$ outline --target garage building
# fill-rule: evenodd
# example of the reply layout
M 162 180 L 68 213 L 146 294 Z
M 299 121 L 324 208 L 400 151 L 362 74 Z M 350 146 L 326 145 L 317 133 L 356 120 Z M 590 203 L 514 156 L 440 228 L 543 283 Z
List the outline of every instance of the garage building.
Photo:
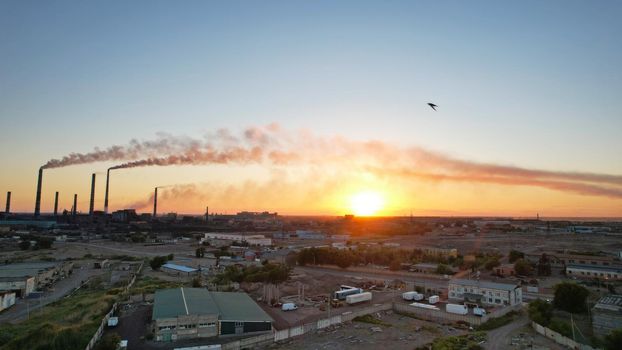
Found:
M 152 316 L 155 339 L 159 341 L 170 341 L 182 339 L 234 335 L 254 334 L 272 331 L 272 319 L 245 293 L 213 292 L 200 288 L 177 288 L 156 291 Z

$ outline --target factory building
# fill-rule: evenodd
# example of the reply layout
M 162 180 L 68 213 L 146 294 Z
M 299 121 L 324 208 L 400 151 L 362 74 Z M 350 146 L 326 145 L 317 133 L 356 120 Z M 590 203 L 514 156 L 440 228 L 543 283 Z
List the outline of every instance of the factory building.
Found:
M 326 239 L 326 235 L 323 233 L 317 231 L 307 230 L 296 230 L 296 236 L 300 239 L 306 239 L 321 240 Z
M 198 270 L 194 268 L 182 265 L 179 265 L 170 263 L 166 263 L 161 266 L 161 269 L 165 272 L 175 275 L 192 275 L 196 274 Z
M 594 333 L 598 336 L 603 337 L 610 333 L 613 330 L 622 328 L 622 295 L 608 295 L 601 298 L 598 302 L 592 309 L 592 325 Z
M 590 279 L 613 280 L 618 280 L 622 279 L 622 267 L 621 267 L 590 265 L 571 264 L 566 267 L 566 275 L 569 277 L 575 277 L 581 279 Z
M 213 292 L 200 288 L 177 288 L 156 291 L 152 316 L 154 333 L 156 341 L 173 341 L 179 339 L 235 335 L 255 334 L 272 331 L 272 319 L 245 293 Z
M 14 292 L 4 291 L 0 291 L 0 312 L 14 305 L 16 300 L 16 293 Z
M 571 254 L 566 254 L 551 252 L 543 252 L 539 253 L 531 253 L 525 254 L 525 259 L 532 263 L 538 263 L 544 253 L 549 261 L 552 267 L 562 268 L 571 264 L 584 265 L 607 266 L 617 265 L 622 263 L 621 261 L 611 256 L 595 256 Z
M 20 297 L 24 297 L 33 292 L 36 288 L 40 288 L 50 286 L 59 279 L 67 277 L 71 272 L 74 263 L 38 262 L 26 262 L 4 265 L 0 265 L 0 290 L 13 291 Z
M 205 233 L 203 240 L 222 240 L 238 242 L 245 242 L 250 245 L 267 246 L 272 246 L 272 238 L 267 238 L 263 235 L 247 235 L 239 234 L 217 233 Z
M 496 306 L 513 306 L 522 304 L 522 291 L 520 286 L 516 284 L 509 284 L 478 280 L 452 279 L 449 283 L 449 299 L 472 304 Z
M 449 248 L 427 247 L 421 247 L 419 248 L 424 254 L 428 255 L 444 257 L 450 257 L 457 258 L 458 254 L 458 250 L 455 248 Z

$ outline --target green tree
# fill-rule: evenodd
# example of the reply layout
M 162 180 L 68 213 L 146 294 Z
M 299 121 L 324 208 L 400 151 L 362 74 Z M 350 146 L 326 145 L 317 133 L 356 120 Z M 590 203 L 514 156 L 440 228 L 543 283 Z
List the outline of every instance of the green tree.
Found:
M 167 261 L 173 260 L 174 258 L 174 253 L 173 255 L 172 253 L 167 256 Z
M 154 270 L 158 270 L 161 266 L 167 262 L 167 257 L 165 256 L 159 256 L 152 258 L 149 263 L 151 268 Z
M 524 253 L 516 250 L 511 250 L 509 253 L 509 262 L 512 263 L 520 259 L 524 259 L 525 256 Z
M 454 274 L 450 267 L 444 264 L 438 264 L 436 271 L 437 274 L 448 275 Z
M 538 262 L 537 268 L 538 270 L 538 275 L 541 276 L 550 276 L 551 274 L 551 267 L 550 260 L 547 255 L 543 253 Z
M 604 345 L 606 350 L 617 350 L 622 349 L 622 329 L 616 329 L 611 332 L 605 337 L 604 341 Z
M 95 348 L 97 350 L 117 350 L 119 346 L 121 340 L 120 336 L 116 333 L 108 333 L 102 337 Z
M 554 302 L 554 306 L 559 309 L 572 313 L 580 313 L 586 311 L 586 302 L 589 292 L 586 288 L 575 283 L 567 282 L 557 284 L 554 288 L 555 293 Z
M 37 248 L 44 249 L 48 249 L 52 247 L 53 239 L 45 237 L 41 237 L 37 239 L 37 245 L 36 243 Z
M 19 248 L 22 250 L 28 250 L 30 248 L 31 244 L 29 240 L 24 240 L 19 243 Z
M 543 326 L 547 326 L 550 322 L 553 315 L 553 305 L 543 300 L 538 299 L 529 303 L 528 310 L 529 317 L 532 321 L 537 323 Z
M 517 259 L 514 265 L 514 269 L 516 273 L 516 274 L 521 275 L 527 276 L 531 274 L 533 272 L 533 268 L 531 264 L 527 261 L 523 259 Z
M 500 265 L 500 262 L 498 257 L 490 257 L 492 258 L 488 258 L 484 266 L 486 270 L 490 270 L 489 271 Z
M 392 271 L 396 271 L 400 270 L 401 266 L 401 264 L 399 260 L 394 260 L 390 262 L 389 269 Z
M 198 247 L 195 252 L 195 256 L 198 258 L 203 258 L 205 254 L 205 248 L 203 247 Z

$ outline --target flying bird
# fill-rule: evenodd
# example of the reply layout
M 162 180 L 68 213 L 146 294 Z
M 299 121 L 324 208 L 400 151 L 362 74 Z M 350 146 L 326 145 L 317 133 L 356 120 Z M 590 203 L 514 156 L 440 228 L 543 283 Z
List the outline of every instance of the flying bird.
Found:
M 428 104 L 432 109 L 436 111 L 436 107 L 438 107 L 438 106 L 432 103 L 428 103 Z

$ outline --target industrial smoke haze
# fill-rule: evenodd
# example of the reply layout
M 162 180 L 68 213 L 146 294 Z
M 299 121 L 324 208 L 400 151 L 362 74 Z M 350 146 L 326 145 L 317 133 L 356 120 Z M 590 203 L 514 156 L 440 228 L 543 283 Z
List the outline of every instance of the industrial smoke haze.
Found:
M 369 172 L 381 177 L 394 177 L 402 179 L 415 179 L 433 182 L 464 182 L 497 184 L 511 186 L 530 186 L 583 195 L 622 198 L 622 175 L 540 170 L 507 165 L 476 162 L 456 158 L 420 147 L 405 147 L 377 140 L 367 141 L 357 141 L 338 136 L 332 137 L 321 137 L 304 130 L 295 132 L 282 129 L 276 123 L 267 126 L 249 128 L 238 134 L 222 129 L 206 135 L 201 140 L 160 133 L 154 140 L 142 141 L 132 140 L 126 145 L 116 145 L 103 149 L 97 148 L 87 153 L 72 153 L 61 158 L 48 161 L 42 168 L 53 168 L 105 161 L 117 161 L 122 163 L 109 170 L 151 166 L 229 164 L 263 164 L 270 167 L 305 166 L 336 166 L 347 167 L 353 171 Z

